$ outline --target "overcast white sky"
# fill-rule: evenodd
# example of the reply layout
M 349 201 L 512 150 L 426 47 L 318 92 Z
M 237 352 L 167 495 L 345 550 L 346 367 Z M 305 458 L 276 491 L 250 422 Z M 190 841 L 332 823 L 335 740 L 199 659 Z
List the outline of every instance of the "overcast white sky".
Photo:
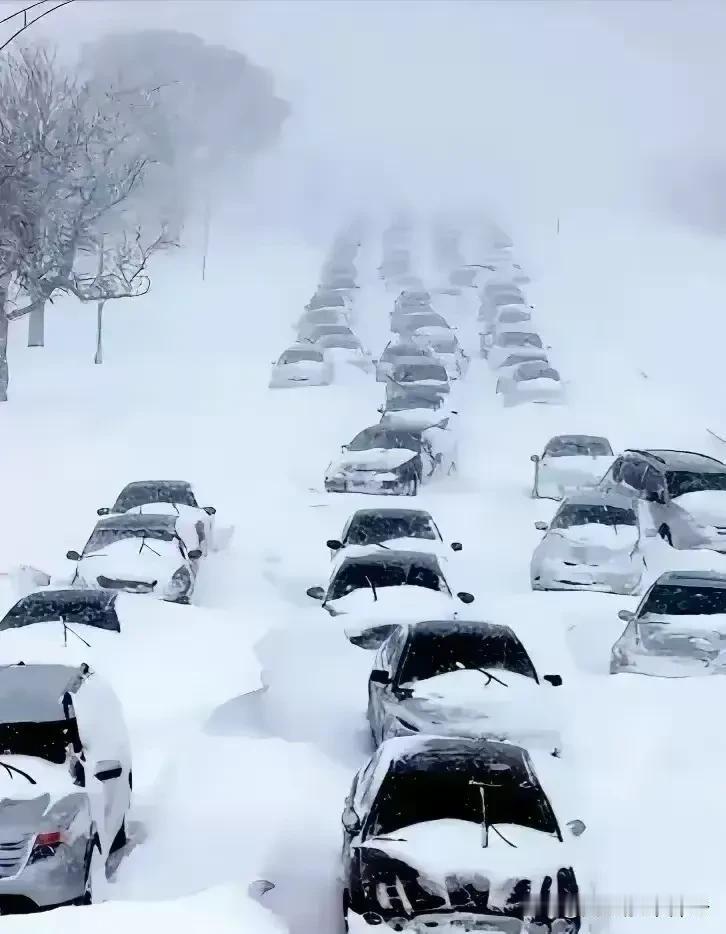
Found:
M 195 32 L 209 41 L 231 45 L 274 72 L 280 92 L 295 108 L 276 170 L 287 164 L 291 179 L 364 201 L 372 191 L 398 193 L 433 202 L 500 199 L 514 212 L 525 203 L 529 212 L 556 212 L 569 203 L 622 201 L 640 207 L 676 177 L 693 178 L 692 165 L 719 163 L 724 155 L 723 89 L 726 77 L 726 5 L 718 0 L 489 0 L 485 2 L 422 0 L 222 0 L 77 0 L 36 27 L 35 36 L 47 36 L 67 49 L 100 33 L 121 29 L 166 28 Z M 0 9 L 20 7 L 14 0 Z

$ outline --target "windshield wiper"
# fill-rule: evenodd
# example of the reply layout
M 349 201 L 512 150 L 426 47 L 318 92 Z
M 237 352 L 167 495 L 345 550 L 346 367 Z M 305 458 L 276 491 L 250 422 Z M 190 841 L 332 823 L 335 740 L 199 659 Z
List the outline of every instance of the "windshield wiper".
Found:
M 374 602 L 378 600 L 376 588 L 371 579 L 366 575 L 365 579 L 369 585 L 372 591 L 373 595 Z
M 487 677 L 487 686 L 491 683 L 492 679 L 503 686 L 508 687 L 508 684 L 485 669 L 474 666 L 470 669 L 461 662 L 460 661 L 455 663 L 456 667 L 460 670 L 476 670 Z
M 14 772 L 25 778 L 31 785 L 36 785 L 37 781 L 33 778 L 25 771 L 15 766 L 0 760 L 0 766 L 6 770 L 11 779 L 14 778 Z
M 159 552 L 158 552 L 149 545 L 148 545 L 146 540 L 146 536 L 143 536 L 139 551 L 140 554 L 142 550 L 145 547 L 157 556 L 161 556 Z
M 67 625 L 63 616 L 61 615 L 59 618 L 61 623 L 63 627 L 64 635 L 64 646 L 67 646 L 67 636 L 68 632 L 69 632 L 85 645 L 90 648 L 92 646 L 87 641 L 76 632 Z

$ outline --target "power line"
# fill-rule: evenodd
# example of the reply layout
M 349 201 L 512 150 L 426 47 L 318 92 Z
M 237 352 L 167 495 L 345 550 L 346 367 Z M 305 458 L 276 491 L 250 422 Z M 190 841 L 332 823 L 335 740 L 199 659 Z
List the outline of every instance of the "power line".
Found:
M 23 17 L 23 25 L 4 42 L 0 47 L 0 53 L 16 38 L 28 28 L 39 20 L 53 12 L 73 2 L 73 0 L 63 0 L 55 6 L 40 13 L 32 19 L 28 19 L 28 13 L 47 2 L 47 0 L 34 0 L 36 1 L 10 15 L 0 20 L 0 25 L 7 23 L 19 17 Z

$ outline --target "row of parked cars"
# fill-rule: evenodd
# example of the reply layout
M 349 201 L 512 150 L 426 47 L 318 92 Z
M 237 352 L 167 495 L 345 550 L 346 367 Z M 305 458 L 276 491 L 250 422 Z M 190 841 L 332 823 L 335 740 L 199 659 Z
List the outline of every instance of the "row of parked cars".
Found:
M 183 618 L 192 610 L 169 607 L 171 614 L 148 614 L 154 598 L 179 605 L 190 602 L 200 561 L 215 544 L 215 508 L 200 505 L 191 483 L 176 481 L 144 481 L 127 484 L 111 506 L 98 508 L 99 519 L 81 552 L 67 552 L 74 570 L 56 577 L 34 570 L 31 589 L 0 620 L 0 913 L 26 913 L 62 905 L 92 903 L 105 875 L 120 858 L 127 843 L 127 821 L 133 786 L 132 754 L 119 687 L 134 693 L 149 716 L 158 704 L 158 676 L 149 660 L 157 641 L 177 676 L 188 686 L 194 679 L 194 665 L 204 664 L 193 641 L 194 627 Z M 175 646 L 186 645 L 193 656 L 185 665 L 174 666 Z
M 532 656 L 511 627 L 460 617 L 475 597 L 457 585 L 460 542 L 446 539 L 432 515 L 424 509 L 376 506 L 356 509 L 337 536 L 326 541 L 331 563 L 327 585 L 308 588 L 308 593 L 344 630 L 351 643 L 374 654 L 368 684 L 368 720 L 375 752 L 354 777 L 343 811 L 342 910 L 347 931 L 485 930 L 517 933 L 526 929 L 572 934 L 580 927 L 579 893 L 570 850 L 586 827 L 555 796 L 562 744 L 550 707 L 563 679 Z M 328 470 L 325 487 L 332 491 L 411 492 L 438 467 L 455 468 L 455 460 L 444 457 L 441 439 L 454 434 L 455 413 L 448 404 L 452 383 L 463 375 L 440 363 L 424 329 L 451 330 L 444 318 L 433 320 L 432 294 L 411 279 L 410 226 L 399 220 L 385 231 L 381 273 L 386 284 L 398 296 L 391 316 L 394 336 L 375 365 L 387 392 L 379 424 L 363 431 Z M 417 457 L 408 476 L 400 469 Z

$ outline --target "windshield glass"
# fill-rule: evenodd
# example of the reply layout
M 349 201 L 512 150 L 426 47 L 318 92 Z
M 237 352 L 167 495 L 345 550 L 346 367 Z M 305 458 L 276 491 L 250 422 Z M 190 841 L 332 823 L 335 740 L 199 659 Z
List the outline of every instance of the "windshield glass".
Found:
M 381 560 L 368 562 L 344 562 L 331 584 L 328 600 L 333 600 L 341 598 L 358 589 L 371 587 L 380 588 L 402 586 L 416 586 L 436 591 L 447 592 L 447 588 L 441 576 L 436 562 L 420 560 L 411 563 Z
M 697 615 L 726 614 L 726 588 L 720 587 L 710 587 L 706 584 L 695 586 L 683 586 L 659 584 L 653 587 L 641 614 L 686 615 Z
M 395 762 L 383 781 L 373 808 L 371 835 L 383 835 L 417 823 L 448 819 L 467 821 L 481 825 L 483 820 L 482 790 L 475 782 L 485 784 L 484 797 L 488 824 L 516 824 L 552 834 L 558 833 L 556 821 L 547 799 L 524 765 L 512 758 L 509 762 L 490 761 L 472 754 L 422 754 Z
M 185 485 L 165 484 L 146 484 L 129 487 L 122 491 L 113 507 L 113 512 L 124 512 L 136 507 L 153 503 L 182 504 L 197 508 L 197 503 L 191 489 Z
M 594 523 L 612 526 L 635 526 L 637 522 L 636 515 L 634 510 L 607 505 L 585 504 L 564 504 L 553 519 L 551 527 L 555 529 L 562 529 Z
M 404 449 L 419 452 L 422 443 L 413 435 L 407 432 L 397 431 L 380 426 L 375 426 L 360 432 L 348 445 L 348 451 L 361 451 L 379 448 L 388 449 Z
M 554 438 L 549 441 L 544 450 L 544 454 L 549 457 L 570 456 L 611 456 L 613 452 L 609 442 L 604 438 Z
M 0 622 L 0 631 L 37 623 L 56 621 L 61 619 L 68 623 L 83 624 L 112 631 L 120 631 L 120 626 L 115 610 L 112 597 L 86 599 L 81 595 L 77 599 L 55 598 L 40 593 L 26 596 L 15 604 Z
M 357 338 L 343 334 L 338 335 L 325 335 L 317 341 L 323 347 L 331 349 L 360 349 L 360 343 Z
M 534 333 L 514 332 L 503 332 L 497 336 L 497 344 L 502 347 L 521 346 L 530 346 L 542 348 L 542 342 L 540 336 Z
M 671 497 L 676 497 L 687 493 L 707 491 L 726 491 L 726 473 L 703 473 L 687 471 L 666 472 L 667 487 Z
M 73 743 L 77 729 L 75 719 L 64 720 L 53 722 L 34 722 L 0 723 L 0 755 L 13 755 L 37 757 L 53 763 L 62 764 L 66 761 L 67 746 Z
M 559 375 L 557 371 L 542 362 L 533 362 L 525 364 L 518 369 L 514 376 L 515 381 L 526 381 L 543 378 L 559 381 Z
M 285 352 L 278 362 L 282 365 L 294 364 L 302 361 L 323 362 L 323 353 L 314 349 L 292 349 Z
M 501 312 L 498 316 L 499 323 L 505 324 L 531 320 L 531 313 L 524 310 L 515 310 L 510 309 Z
M 406 684 L 454 671 L 463 664 L 466 669 L 508 670 L 536 680 L 536 675 L 531 661 L 520 641 L 508 633 L 486 634 L 480 632 L 449 630 L 445 632 L 414 632 L 398 676 L 399 684 Z
M 449 328 L 446 320 L 441 316 L 435 313 L 427 314 L 414 313 L 416 314 L 407 315 L 404 322 L 408 330 L 413 330 L 424 327 L 438 327 Z
M 502 365 L 503 367 L 519 365 L 523 362 L 527 362 L 532 360 L 542 360 L 544 355 L 535 353 L 529 354 L 515 354 L 507 357 Z
M 414 538 L 430 540 L 438 540 L 432 518 L 426 514 L 380 514 L 367 514 L 354 517 L 346 536 L 346 543 L 360 545 L 376 544 L 394 539 L 407 538 Z
M 83 549 L 83 555 L 100 551 L 106 547 L 124 539 L 141 539 L 170 542 L 176 538 L 175 534 L 165 529 L 150 528 L 146 529 L 136 527 L 134 528 L 96 528 Z
M 395 344 L 387 346 L 384 351 L 381 359 L 386 360 L 393 359 L 397 357 L 424 357 L 428 356 L 428 352 L 419 346 L 411 343 L 412 344 Z
M 446 382 L 448 378 L 446 372 L 445 368 L 439 365 L 430 363 L 422 363 L 420 364 L 400 365 L 395 368 L 394 373 L 394 377 L 395 381 L 404 383 L 431 380 L 442 382 Z
M 435 353 L 455 353 L 457 345 L 456 339 L 439 338 L 429 342 L 429 345 Z

